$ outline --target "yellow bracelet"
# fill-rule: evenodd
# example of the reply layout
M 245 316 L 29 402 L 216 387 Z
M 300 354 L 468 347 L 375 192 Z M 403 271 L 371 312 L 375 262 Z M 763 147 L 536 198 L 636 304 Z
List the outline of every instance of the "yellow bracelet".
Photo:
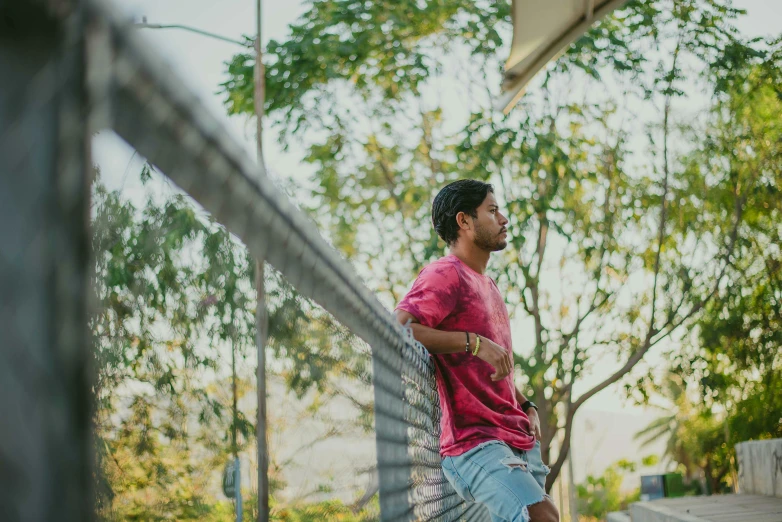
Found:
M 474 350 L 472 353 L 475 357 L 479 351 L 481 340 L 480 336 L 476 334 L 476 345 Z

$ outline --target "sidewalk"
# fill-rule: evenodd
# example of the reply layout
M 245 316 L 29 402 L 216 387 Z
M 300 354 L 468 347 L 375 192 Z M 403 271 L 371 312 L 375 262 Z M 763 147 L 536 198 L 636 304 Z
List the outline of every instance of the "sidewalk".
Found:
M 742 494 L 733 494 L 660 499 L 632 504 L 628 512 L 609 513 L 608 522 L 782 522 L 782 439 L 767 440 L 743 442 L 735 445 L 739 468 L 738 487 Z
M 635 503 L 630 508 L 631 522 L 782 522 L 782 498 L 759 495 L 753 495 L 735 494 L 662 499 L 652 501 Z

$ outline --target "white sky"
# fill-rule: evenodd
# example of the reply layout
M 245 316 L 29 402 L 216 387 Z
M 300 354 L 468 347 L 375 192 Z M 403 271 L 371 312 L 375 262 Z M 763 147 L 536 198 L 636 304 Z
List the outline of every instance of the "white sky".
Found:
M 173 73 L 185 79 L 184 85 L 197 93 L 214 113 L 221 116 L 229 130 L 247 149 L 249 155 L 254 156 L 254 128 L 244 117 L 228 117 L 217 93 L 219 83 L 225 80 L 225 62 L 242 48 L 238 46 L 175 29 L 163 30 L 140 29 L 157 47 L 161 55 L 170 62 Z M 255 32 L 255 0 L 122 0 L 121 9 L 138 21 L 145 15 L 149 23 L 174 23 L 188 25 L 236 39 Z M 651 420 L 649 412 L 626 406 L 617 388 L 609 388 L 592 399 L 580 414 L 583 424 L 585 416 L 591 419 L 602 419 L 586 429 L 594 435 L 575 438 L 574 453 L 590 453 L 589 461 L 577 458 L 577 477 L 581 476 L 586 469 L 599 452 L 597 445 L 609 449 L 611 462 L 623 456 L 637 458 L 630 436 Z M 125 196 L 140 204 L 146 191 L 138 184 L 138 176 L 143 160 L 111 132 L 103 132 L 94 139 L 94 162 L 100 166 L 104 182 L 112 189 L 121 187 Z M 737 23 L 741 31 L 750 36 L 766 36 L 779 33 L 782 22 L 782 3 L 778 0 L 735 0 L 734 5 L 746 9 L 749 13 Z M 274 137 L 268 133 L 264 137 L 267 167 L 275 178 L 304 179 L 312 167 L 300 162 L 304 152 L 293 144 L 286 153 L 279 148 Z M 263 40 L 286 38 L 288 25 L 303 13 L 307 3 L 299 0 L 264 0 Z M 596 410 L 628 414 L 629 424 L 594 413 Z M 460 106 L 459 100 L 446 100 L 444 106 Z M 515 340 L 519 328 L 514 328 Z M 597 382 L 600 376 L 595 376 L 592 382 Z
M 224 63 L 240 48 L 235 45 L 174 29 L 164 30 L 144 29 L 146 36 L 158 45 L 161 54 L 171 62 L 173 71 L 186 78 L 188 86 L 197 92 L 216 113 L 225 114 L 220 97 L 215 94 L 220 82 L 224 81 Z M 122 0 L 122 9 L 137 20 L 144 16 L 152 23 L 174 23 L 192 26 L 237 39 L 255 33 L 255 0 Z M 782 20 L 782 3 L 778 0 L 735 0 L 734 5 L 746 9 L 749 13 L 737 24 L 746 35 L 763 36 L 779 33 Z M 263 0 L 263 40 L 284 39 L 287 34 L 287 26 L 303 13 L 307 2 L 299 0 Z M 301 175 L 301 151 L 294 148 L 287 154 L 280 151 L 271 135 L 265 137 L 266 162 L 269 169 L 282 176 Z M 247 143 L 249 152 L 254 151 L 251 134 L 243 119 L 226 117 L 229 125 Z

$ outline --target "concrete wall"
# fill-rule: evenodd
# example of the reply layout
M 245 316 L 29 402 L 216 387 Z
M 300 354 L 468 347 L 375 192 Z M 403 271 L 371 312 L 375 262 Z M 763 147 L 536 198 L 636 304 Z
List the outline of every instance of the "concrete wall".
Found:
M 742 442 L 735 446 L 738 460 L 739 488 L 740 493 L 782 497 L 782 439 L 770 439 L 772 440 Z

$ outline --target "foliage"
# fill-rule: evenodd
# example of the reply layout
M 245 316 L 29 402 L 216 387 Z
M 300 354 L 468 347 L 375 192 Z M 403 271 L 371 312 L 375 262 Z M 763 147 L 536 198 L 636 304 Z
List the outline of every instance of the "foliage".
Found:
M 660 390 L 658 396 L 665 397 L 669 403 L 668 407 L 656 406 L 666 413 L 652 422 L 637 433 L 635 438 L 641 441 L 642 446 L 646 446 L 661 438 L 667 439 L 662 457 L 664 462 L 675 463 L 683 473 L 685 482 L 690 483 L 703 477 L 702 469 L 713 455 L 714 451 L 719 449 L 723 441 L 721 424 L 710 411 L 703 409 L 701 404 L 695 403 L 687 392 L 686 385 L 680 376 L 672 374 L 667 377 L 664 388 Z
M 604 520 L 608 513 L 627 509 L 630 503 L 640 500 L 640 487 L 629 493 L 623 493 L 621 487 L 625 473 L 636 471 L 637 463 L 622 459 L 609 466 L 601 476 L 588 476 L 582 484 L 576 485 L 579 520 Z M 582 514 L 585 518 L 581 518 Z
M 264 53 L 268 57 L 266 85 L 267 114 L 282 113 L 285 132 L 300 130 L 313 124 L 310 118 L 338 118 L 331 110 L 319 111 L 323 104 L 334 102 L 345 83 L 364 99 L 379 95 L 385 100 L 400 101 L 405 93 L 419 93 L 421 85 L 441 67 L 433 51 L 455 39 L 467 43 L 473 53 L 492 53 L 502 42 L 497 28 L 509 20 L 509 5 L 502 2 L 463 0 L 439 0 L 421 3 L 414 0 L 370 2 L 351 0 L 314 0 L 302 18 L 290 26 L 290 35 L 285 42 L 269 41 Z M 223 86 L 227 95 L 226 104 L 231 113 L 253 114 L 253 54 L 237 54 L 228 65 L 229 78 Z
M 708 405 L 723 405 L 730 415 L 730 442 L 782 436 L 782 356 L 779 348 L 782 343 L 782 242 L 779 225 L 782 220 L 782 145 L 782 124 L 779 119 L 782 101 L 778 86 L 782 79 L 782 39 L 771 44 L 768 59 L 744 72 L 745 82 L 732 87 L 718 108 L 716 132 L 709 144 L 708 153 L 729 158 L 735 171 L 754 172 L 759 179 L 747 210 L 745 221 L 748 230 L 735 263 L 729 269 L 727 284 L 719 299 L 710 304 L 699 326 L 699 350 L 685 354 L 691 357 L 683 362 L 685 369 L 698 379 L 701 392 Z
M 524 389 L 540 407 L 545 460 L 556 437 L 562 450 L 552 467 L 549 486 L 557 476 L 567 453 L 575 411 L 595 394 L 624 378 L 653 347 L 691 326 L 719 289 L 738 242 L 744 241 L 746 206 L 760 179 L 744 170 L 738 174 L 691 152 L 702 145 L 700 137 L 675 119 L 674 102 L 689 98 L 688 84 L 696 80 L 718 95 L 739 79 L 725 68 L 762 59 L 763 53 L 741 39 L 731 22 L 742 13 L 723 0 L 634 1 L 596 25 L 547 70 L 509 117 L 501 117 L 491 109 L 502 64 L 497 52 L 510 31 L 508 4 L 457 0 L 384 2 L 315 0 L 283 42 L 271 41 L 266 50 L 267 109 L 284 144 L 294 138 L 306 148 L 305 160 L 315 169 L 308 192 L 298 196 L 326 236 L 355 265 L 384 302 L 393 306 L 422 266 L 442 253 L 444 247 L 428 224 L 428 204 L 442 184 L 462 176 L 494 181 L 511 217 L 511 245 L 493 270 L 510 308 L 528 327 L 530 341 L 515 357 Z M 228 63 L 228 79 L 223 86 L 228 111 L 237 114 L 252 114 L 253 56 L 241 53 Z M 576 396 L 581 376 L 607 364 L 617 370 L 596 386 Z M 461 107 L 443 105 L 444 84 L 464 86 Z M 655 115 L 643 125 L 629 125 L 645 110 Z
M 270 519 L 282 522 L 318 522 L 322 521 L 347 522 L 369 522 L 377 520 L 379 509 L 379 504 L 377 500 L 357 510 L 354 506 L 348 506 L 337 500 L 331 500 L 288 507 L 281 509 L 274 509 Z
M 100 505 L 110 513 L 116 508 L 125 516 L 175 516 L 183 519 L 204 517 L 208 471 L 215 469 L 228 453 L 231 427 L 229 387 L 221 374 L 220 359 L 232 346 L 243 352 L 254 329 L 250 289 L 244 282 L 249 276 L 250 264 L 224 230 L 201 220 L 186 199 L 177 196 L 159 205 L 150 200 L 140 212 L 97 182 L 93 194 L 94 251 L 96 255 L 95 289 L 100 303 L 91 325 L 95 340 L 96 396 L 96 426 Z M 254 425 L 240 413 L 236 427 L 248 441 Z M 195 453 L 194 441 L 207 451 Z
M 726 421 L 723 415 L 715 415 L 709 408 L 704 408 L 702 403 L 693 401 L 679 375 L 670 374 L 667 379 L 664 395 L 670 402 L 669 408 L 661 408 L 667 413 L 652 422 L 635 435 L 644 447 L 661 438 L 667 439 L 663 457 L 664 461 L 674 463 L 678 471 L 683 473 L 685 484 L 693 491 L 699 493 L 712 493 L 729 491 L 733 480 L 730 478 L 732 451 L 726 444 Z
M 232 511 L 214 499 L 223 465 L 234 450 L 231 435 L 234 425 L 239 434 L 236 451 L 243 452 L 255 443 L 255 425 L 240 404 L 234 424 L 230 375 L 226 373 L 232 349 L 238 354 L 238 399 L 255 390 L 255 367 L 248 368 L 248 357 L 255 349 L 255 314 L 254 265 L 243 248 L 224 229 L 198 215 L 191 200 L 182 196 L 147 200 L 140 209 L 105 189 L 98 178 L 93 190 L 93 224 L 96 259 L 95 288 L 99 304 L 91 325 L 95 340 L 97 488 L 100 518 L 128 520 L 228 520 Z M 332 318 L 298 295 L 276 272 L 267 274 L 265 285 L 270 319 L 269 340 L 272 369 L 299 398 L 314 385 L 320 390 L 306 414 L 312 419 L 329 397 L 349 393 L 329 383 L 333 374 L 365 386 L 368 381 L 368 357 Z M 285 486 L 281 475 L 288 461 L 278 462 L 272 454 L 270 480 L 273 495 Z M 372 428 L 372 406 L 359 401 L 354 389 L 354 404 L 364 407 L 359 411 L 361 431 Z M 308 444 L 358 428 L 343 425 L 330 431 L 325 417 L 326 435 L 313 434 Z M 141 179 L 149 181 L 152 172 L 146 166 Z
M 648 441 L 667 436 L 666 456 L 679 464 L 689 478 L 699 477 L 710 492 L 723 491 L 731 488 L 736 467 L 734 447 L 737 442 L 782 436 L 782 358 L 780 354 L 782 317 L 782 291 L 780 245 L 781 202 L 779 188 L 782 184 L 782 130 L 778 116 L 782 108 L 782 98 L 776 87 L 782 77 L 781 44 L 777 41 L 769 43 L 766 61 L 734 64 L 731 76 L 741 81 L 725 81 L 726 87 L 714 108 L 702 148 L 694 153 L 687 170 L 706 169 L 708 173 L 725 172 L 736 178 L 757 180 L 745 194 L 746 204 L 735 259 L 726 269 L 725 282 L 719 293 L 706 307 L 696 326 L 692 345 L 672 355 L 672 373 L 656 391 L 669 400 L 671 407 L 667 414 L 648 426 L 640 435 Z
M 205 522 L 231 522 L 235 520 L 235 503 L 227 500 L 216 500 L 210 497 L 193 498 L 191 484 L 185 482 L 182 486 L 191 496 L 188 506 L 181 506 L 175 511 L 171 510 L 171 503 L 162 502 L 151 506 L 147 500 L 130 498 L 121 508 L 102 518 L 108 522 L 131 521 L 137 520 L 147 522 L 169 520 L 197 520 Z M 360 508 L 343 504 L 340 500 L 332 500 L 295 504 L 291 506 L 279 506 L 273 497 L 271 501 L 270 520 L 278 522 L 375 522 L 378 518 L 379 505 L 376 501 Z M 257 519 L 256 498 L 251 490 L 243 490 L 243 520 L 253 520 Z

